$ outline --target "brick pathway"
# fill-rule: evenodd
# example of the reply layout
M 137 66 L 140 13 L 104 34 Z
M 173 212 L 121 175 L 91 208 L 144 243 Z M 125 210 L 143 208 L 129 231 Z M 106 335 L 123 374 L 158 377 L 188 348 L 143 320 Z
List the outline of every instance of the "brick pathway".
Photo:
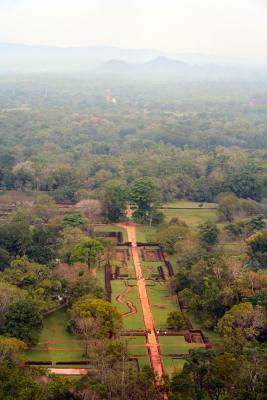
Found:
M 123 228 L 127 229 L 128 236 L 128 240 L 132 243 L 132 254 L 135 270 L 137 281 L 137 285 L 139 293 L 140 300 L 143 313 L 145 328 L 152 332 L 148 335 L 148 346 L 150 349 L 150 353 L 151 363 L 159 379 L 161 379 L 163 372 L 163 366 L 158 344 L 157 335 L 154 324 L 153 318 L 146 288 L 146 285 L 139 256 L 138 249 L 136 246 L 136 225 L 132 223 L 126 224 L 120 224 Z

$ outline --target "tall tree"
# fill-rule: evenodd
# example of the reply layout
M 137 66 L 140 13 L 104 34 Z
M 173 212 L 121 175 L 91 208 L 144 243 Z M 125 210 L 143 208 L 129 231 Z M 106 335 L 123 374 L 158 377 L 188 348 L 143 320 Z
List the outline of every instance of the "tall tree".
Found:
M 18 357 L 20 353 L 21 352 L 27 349 L 27 345 L 23 342 L 22 341 L 15 338 L 11 338 L 2 336 L 0 336 L 0 363 L 2 363 L 6 361 L 12 362 L 16 362 Z
M 156 206 L 160 203 L 161 197 L 159 190 L 157 190 L 155 185 L 152 179 L 147 177 L 139 178 L 134 181 L 131 185 L 131 199 L 138 207 L 133 216 L 135 220 L 142 222 L 152 222 L 153 216 L 153 212 Z
M 210 246 L 215 245 L 218 241 L 218 239 L 219 231 L 215 223 L 209 221 L 200 225 L 199 226 L 199 233 L 201 242 L 205 245 Z
M 75 246 L 72 252 L 71 259 L 72 262 L 82 262 L 87 264 L 89 268 L 96 265 L 104 251 L 104 247 L 100 241 L 95 239 L 88 239 Z
M 118 329 L 120 329 L 122 325 L 122 319 L 120 314 L 114 305 L 104 300 L 95 298 L 90 295 L 85 295 L 76 301 L 73 305 L 71 309 L 71 313 L 72 317 L 75 322 L 75 326 L 77 330 L 87 338 L 91 333 L 91 337 L 109 337 L 117 333 Z
M 126 210 L 126 205 L 128 197 L 128 192 L 126 186 L 118 182 L 112 182 L 104 186 L 102 198 L 101 203 L 102 201 L 102 211 L 106 219 L 111 222 L 117 222 L 115 221 L 125 220 L 126 216 L 125 214 Z
M 265 325 L 267 321 L 266 312 L 264 308 L 260 306 L 254 306 L 249 302 L 245 302 L 234 306 L 228 311 L 225 314 L 218 323 L 217 328 L 219 332 L 225 339 L 227 347 L 234 353 L 239 351 L 243 349 L 247 342 L 252 340 L 256 338 L 259 334 Z
M 24 341 L 28 344 L 32 344 L 37 342 L 38 335 L 42 328 L 43 324 L 43 320 L 42 315 L 39 310 L 35 305 L 35 304 L 27 300 L 24 300 L 17 303 L 11 305 L 7 314 L 6 321 L 4 328 L 4 332 L 9 335 L 15 337 Z

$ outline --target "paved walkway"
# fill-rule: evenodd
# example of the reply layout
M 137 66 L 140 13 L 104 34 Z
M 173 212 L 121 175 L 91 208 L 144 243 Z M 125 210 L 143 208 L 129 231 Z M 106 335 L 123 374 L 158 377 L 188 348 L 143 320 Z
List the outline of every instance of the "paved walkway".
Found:
M 126 224 L 119 224 L 127 230 L 128 235 L 128 239 L 132 244 L 132 254 L 135 270 L 137 281 L 137 285 L 139 293 L 140 300 L 143 313 L 145 328 L 152 332 L 148 335 L 148 347 L 150 348 L 151 358 L 151 363 L 153 368 L 157 374 L 159 379 L 162 377 L 163 373 L 162 361 L 160 353 L 158 344 L 157 337 L 153 320 L 153 316 L 151 310 L 147 293 L 145 280 L 143 274 L 142 268 L 138 251 L 136 244 L 136 225 L 133 223 Z

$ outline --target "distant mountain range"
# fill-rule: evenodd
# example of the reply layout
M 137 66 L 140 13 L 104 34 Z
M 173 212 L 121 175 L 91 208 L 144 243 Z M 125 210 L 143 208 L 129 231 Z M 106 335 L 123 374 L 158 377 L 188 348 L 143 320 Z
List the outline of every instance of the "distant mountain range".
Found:
M 200 68 L 200 67 L 192 65 L 176 60 L 171 59 L 161 56 L 159 56 L 145 63 L 139 64 L 131 64 L 124 61 L 118 60 L 111 60 L 103 64 L 98 68 L 97 67 L 97 72 L 102 73 L 117 73 L 119 74 L 123 73 L 127 74 L 146 73 L 162 74 L 161 73 L 182 74 L 190 72 Z
M 177 60 L 160 56 L 152 60 L 142 64 L 131 64 L 124 61 L 115 60 L 111 60 L 103 64 L 94 71 L 99 75 L 118 77 L 142 77 L 147 79 L 160 78 L 169 79 L 178 78 L 194 80 L 197 79 L 211 79 L 215 80 L 228 79 L 242 80 L 243 79 L 260 79 L 264 77 L 267 78 L 267 69 L 261 68 L 248 68 L 237 66 L 229 66 L 213 64 L 204 64 L 200 65 L 187 63 Z
M 139 64 L 131 64 L 124 61 L 115 60 L 111 60 L 103 64 L 98 68 L 97 67 L 97 72 L 101 73 L 110 74 L 152 74 L 157 75 L 166 74 L 177 75 L 183 75 L 198 74 L 208 70 L 212 70 L 225 69 L 224 67 L 220 67 L 216 65 L 194 65 L 186 63 L 181 61 L 159 56 L 145 63 Z
M 20 71 L 24 72 L 49 71 L 64 71 L 68 72 L 75 71 L 91 71 L 101 64 L 111 59 L 117 59 L 132 63 L 144 63 L 163 54 L 155 50 L 145 49 L 135 50 L 101 46 L 91 47 L 68 47 L 66 48 L 43 46 L 12 44 L 0 44 L 0 71 Z
M 92 73 L 109 75 L 142 76 L 159 76 L 202 77 L 211 76 L 215 77 L 228 76 L 234 77 L 247 76 L 248 70 L 251 77 L 257 71 L 266 75 L 266 68 L 261 66 L 256 68 L 235 66 L 233 60 L 229 59 L 198 54 L 171 54 L 151 49 L 123 49 L 119 48 L 102 46 L 90 47 L 69 47 L 65 48 L 17 44 L 0 44 L 0 73 L 38 73 L 42 72 L 57 73 Z

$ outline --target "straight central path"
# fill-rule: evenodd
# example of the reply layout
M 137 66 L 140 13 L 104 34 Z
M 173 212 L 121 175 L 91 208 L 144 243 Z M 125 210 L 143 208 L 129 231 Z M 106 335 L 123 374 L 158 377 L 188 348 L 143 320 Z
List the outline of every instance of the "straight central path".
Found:
M 162 361 L 161 357 L 157 337 L 150 305 L 146 288 L 146 284 L 144 278 L 138 250 L 136 243 L 136 225 L 130 222 L 126 224 L 120 225 L 127 229 L 128 239 L 132 244 L 131 250 L 137 281 L 137 285 L 139 293 L 140 300 L 143 313 L 145 328 L 150 331 L 147 338 L 148 346 L 150 349 L 151 364 L 157 375 L 160 380 L 164 372 L 163 371 Z

